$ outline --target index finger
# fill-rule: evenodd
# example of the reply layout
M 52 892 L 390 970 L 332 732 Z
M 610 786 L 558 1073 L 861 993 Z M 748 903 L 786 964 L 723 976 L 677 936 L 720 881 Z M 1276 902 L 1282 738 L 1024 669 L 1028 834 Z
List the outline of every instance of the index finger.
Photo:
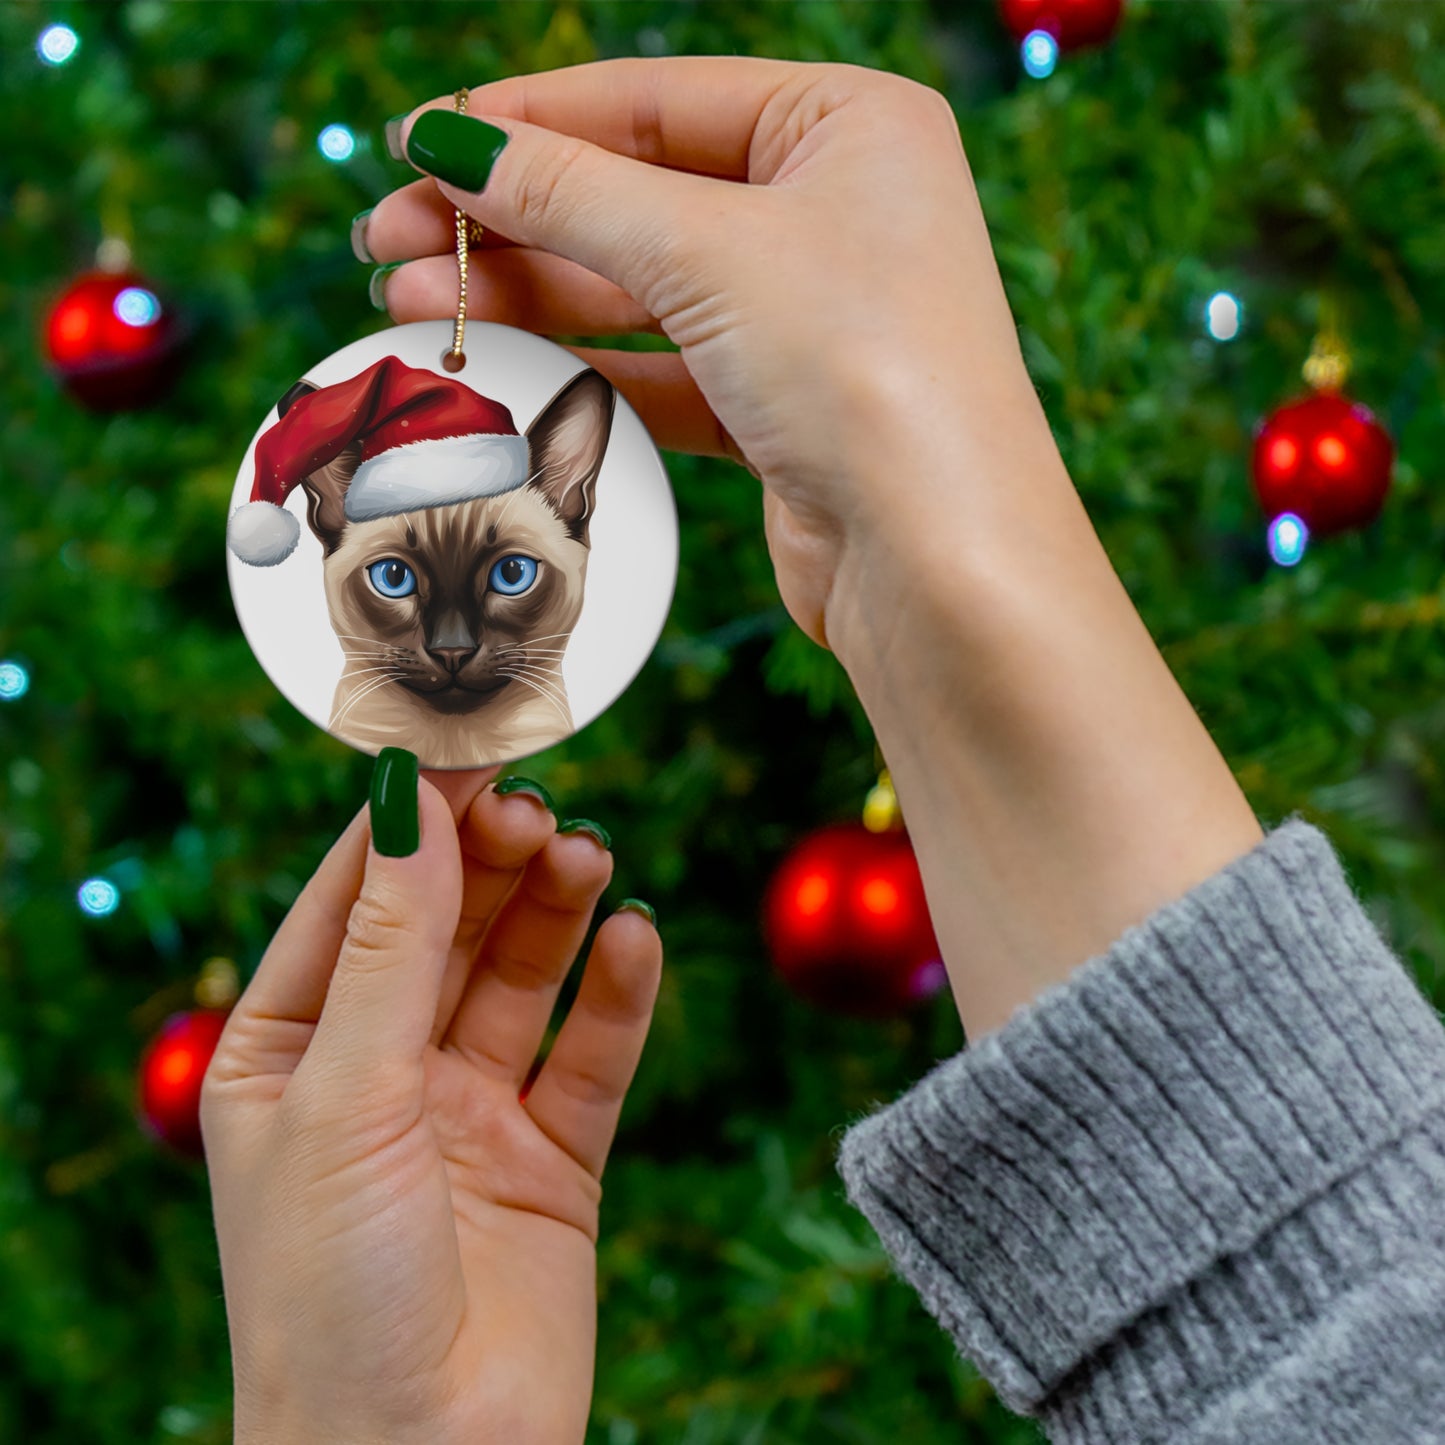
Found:
M 586 141 L 615 153 L 670 168 L 725 179 L 768 179 L 750 174 L 751 148 L 767 106 L 794 84 L 808 84 L 816 77 L 817 67 L 779 60 L 737 55 L 611 59 L 501 79 L 471 89 L 468 109 L 475 113 L 517 119 Z M 417 109 L 453 107 L 449 96 Z

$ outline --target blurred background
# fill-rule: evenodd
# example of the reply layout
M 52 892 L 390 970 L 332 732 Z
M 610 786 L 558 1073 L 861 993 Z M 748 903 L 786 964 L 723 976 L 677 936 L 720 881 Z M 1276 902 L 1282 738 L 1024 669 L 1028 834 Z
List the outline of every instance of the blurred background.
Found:
M 319 358 L 384 325 L 346 240 L 352 216 L 413 175 L 385 155 L 383 121 L 456 86 L 603 57 L 708 52 L 856 62 L 936 85 L 954 104 L 1033 374 L 1080 492 L 1132 597 L 1267 826 L 1297 811 L 1329 832 L 1377 921 L 1438 1003 L 1445 995 L 1445 656 L 1442 652 L 1445 416 L 1445 7 L 1428 4 L 1134 0 L 1094 35 L 1031 23 L 1010 1 L 866 3 L 171 3 L 0 6 L 0 950 L 0 1440 L 57 1445 L 230 1441 L 230 1362 L 206 1178 L 184 1120 L 205 1015 L 248 977 L 295 892 L 366 794 L 371 763 L 309 725 L 276 694 L 241 637 L 224 577 L 223 522 L 239 458 L 265 411 Z M 858 821 L 880 765 L 867 724 L 838 667 L 781 610 L 762 538 L 759 487 L 739 467 L 668 454 L 682 525 L 682 575 L 664 636 L 632 689 L 577 737 L 516 769 L 546 782 L 563 811 L 610 827 L 618 866 L 606 904 L 637 894 L 655 903 L 670 957 L 655 1026 L 605 1184 L 598 1381 L 590 1443 L 1033 1442 L 928 1317 L 845 1200 L 832 1160 L 840 1130 L 964 1043 L 948 994 L 932 995 L 917 928 L 867 944 L 838 927 L 831 965 L 761 918 L 771 879 L 847 865 L 822 827 L 840 821 L 863 852 L 898 842 Z M 905 235 L 878 266 L 907 264 Z

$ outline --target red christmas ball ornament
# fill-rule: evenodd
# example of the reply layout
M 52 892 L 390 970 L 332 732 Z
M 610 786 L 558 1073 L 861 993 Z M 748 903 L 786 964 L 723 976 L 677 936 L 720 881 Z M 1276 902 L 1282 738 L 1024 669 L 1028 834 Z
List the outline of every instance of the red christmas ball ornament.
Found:
M 1021 43 L 1032 33 L 1041 30 L 1053 36 L 1062 52 L 1105 42 L 1112 36 L 1122 15 L 1124 0 L 999 0 L 999 12 L 1003 22 L 1015 39 Z
M 156 400 L 175 377 L 181 332 L 175 316 L 146 280 L 133 272 L 95 271 L 81 276 L 64 291 L 50 311 L 45 326 L 45 352 L 50 363 L 72 396 L 94 410 L 107 411 L 138 408 Z
M 1378 516 L 1389 489 L 1394 450 L 1390 436 L 1369 409 L 1334 392 L 1321 391 L 1279 407 L 1259 426 L 1252 450 L 1253 487 L 1264 511 L 1270 519 L 1290 511 L 1302 519 L 1312 535 L 1322 536 L 1366 526 Z
M 797 994 L 833 1011 L 858 1016 L 894 1015 L 934 995 L 945 984 L 946 976 L 928 912 L 916 859 L 906 834 L 900 830 L 876 832 L 852 823 L 829 826 L 806 837 L 785 859 L 771 881 L 764 904 L 764 930 L 775 968 Z
M 147 1130 L 180 1152 L 198 1158 L 204 1155 L 199 1116 L 201 1086 L 230 1010 L 205 1008 L 176 1014 L 167 1019 L 143 1055 L 139 1068 L 139 1115 Z

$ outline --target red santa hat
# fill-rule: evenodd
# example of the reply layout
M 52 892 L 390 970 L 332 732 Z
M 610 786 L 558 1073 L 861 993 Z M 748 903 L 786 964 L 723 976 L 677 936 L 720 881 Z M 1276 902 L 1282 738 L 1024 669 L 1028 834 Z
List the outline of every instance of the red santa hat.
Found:
M 354 522 L 501 494 L 524 484 L 530 474 L 527 437 L 518 434 L 508 408 L 449 377 L 407 365 L 388 355 L 354 378 L 302 395 L 255 444 L 255 474 L 250 501 L 234 510 L 227 527 L 227 545 L 242 560 L 256 566 L 273 566 L 291 555 L 300 533 L 299 521 L 284 505 L 289 495 L 307 476 L 336 459 L 347 448 L 361 443 L 361 460 L 345 493 L 344 515 Z

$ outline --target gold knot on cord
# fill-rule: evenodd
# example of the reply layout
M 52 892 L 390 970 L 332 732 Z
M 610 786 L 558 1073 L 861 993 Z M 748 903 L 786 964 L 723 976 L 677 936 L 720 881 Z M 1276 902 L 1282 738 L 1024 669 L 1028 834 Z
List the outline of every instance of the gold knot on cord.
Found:
M 442 367 L 449 373 L 459 372 L 467 364 L 463 347 L 467 314 L 468 268 L 469 249 L 480 246 L 485 233 L 481 223 L 469 217 L 462 210 L 455 210 L 456 248 L 459 282 L 459 293 L 452 347 L 442 356 Z M 469 100 L 469 89 L 461 88 L 454 93 L 454 109 L 460 114 L 466 114 Z

